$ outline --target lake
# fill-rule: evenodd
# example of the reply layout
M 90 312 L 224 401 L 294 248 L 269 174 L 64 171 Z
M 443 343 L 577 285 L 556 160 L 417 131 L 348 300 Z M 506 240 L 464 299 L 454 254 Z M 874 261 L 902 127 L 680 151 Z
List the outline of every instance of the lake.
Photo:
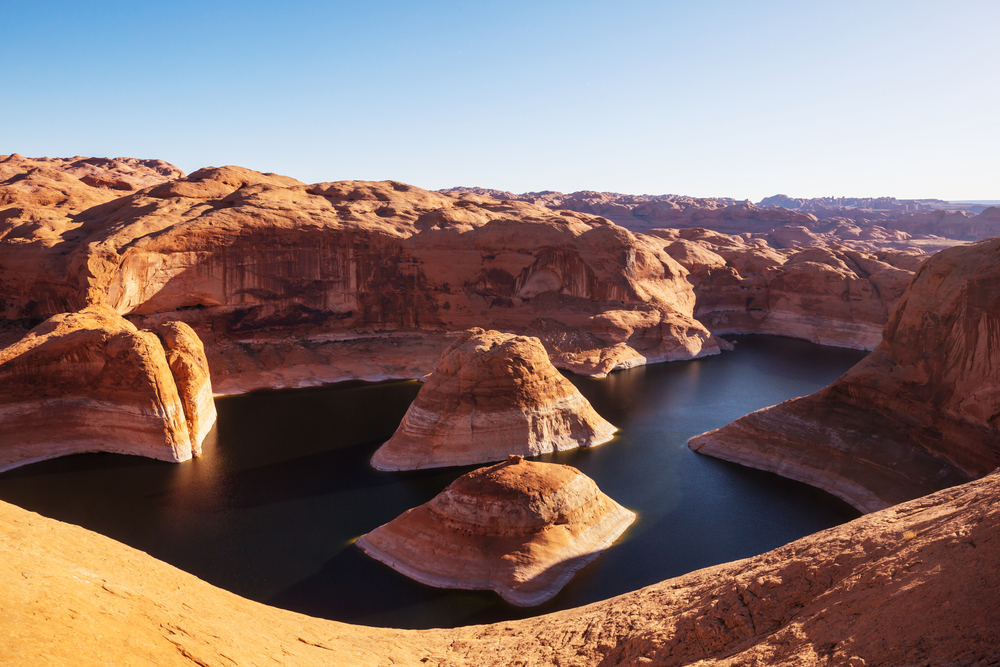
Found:
M 477 466 L 385 474 L 369 468 L 368 459 L 392 433 L 421 386 L 418 382 L 344 383 L 320 388 L 258 392 L 216 399 L 219 421 L 198 459 L 178 465 L 131 456 L 92 453 L 40 462 L 0 474 L 0 499 L 53 518 L 77 524 L 120 541 L 244 597 L 315 616 L 360 624 L 416 628 L 452 626 L 524 617 L 597 601 L 697 569 L 758 554 L 860 516 L 851 506 L 822 491 L 775 475 L 694 454 L 685 445 L 689 437 L 725 424 L 754 410 L 814 391 L 832 382 L 866 354 L 860 351 L 820 346 L 799 340 L 764 336 L 735 336 L 736 350 L 714 357 L 635 368 L 597 379 L 568 375 L 599 413 L 621 430 L 614 440 L 597 448 L 552 454 L 535 459 L 572 465 L 594 479 L 603 492 L 638 514 L 638 519 L 616 544 L 586 567 L 550 602 L 527 610 L 506 604 L 494 592 L 441 590 L 418 584 L 364 555 L 352 542 L 359 536 L 433 497 L 454 479 Z

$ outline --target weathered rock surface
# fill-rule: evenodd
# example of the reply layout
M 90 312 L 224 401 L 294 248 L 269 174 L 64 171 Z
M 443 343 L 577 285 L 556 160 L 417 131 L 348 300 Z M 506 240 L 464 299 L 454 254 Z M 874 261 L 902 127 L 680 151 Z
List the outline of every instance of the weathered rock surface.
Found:
M 608 548 L 635 519 L 635 514 L 604 495 L 590 478 L 570 466 L 525 461 L 519 456 L 511 455 L 506 462 L 465 474 L 428 502 L 359 538 L 356 544 L 368 555 L 418 581 L 436 587 L 494 591 L 516 606 L 535 606 L 555 596 L 574 574 Z
M 689 446 L 695 451 L 785 475 L 824 488 L 864 511 L 872 511 L 978 477 L 1000 466 L 1000 242 L 999 238 L 942 251 L 923 264 L 893 313 L 879 347 L 836 382 L 822 391 L 747 415 L 726 426 L 691 439 Z
M 216 416 L 206 358 L 195 333 L 186 325 L 179 323 L 164 324 L 160 332 L 166 347 L 154 332 L 141 331 L 106 306 L 91 306 L 77 313 L 57 315 L 40 324 L 13 345 L 0 350 L 0 470 L 68 454 L 97 451 L 136 454 L 178 463 L 200 453 L 202 442 L 216 420 Z
M 537 338 L 473 329 L 464 333 L 443 353 L 436 369 L 427 379 L 393 436 L 375 452 L 370 463 L 378 470 L 403 470 L 466 465 L 504 460 L 510 454 L 529 456 L 575 448 L 597 446 L 610 440 L 617 429 L 598 415 L 587 400 L 550 362 L 545 349 Z
M 183 176 L 183 172 L 163 161 L 126 158 L 71 158 L 67 159 L 27 158 L 16 154 L 0 157 L 0 319 L 21 321 L 29 328 L 51 315 L 79 310 L 87 304 L 77 285 L 68 282 L 69 256 L 81 241 L 101 227 L 107 211 L 104 205 L 119 199 L 127 192 L 154 185 Z
M 810 667 L 825 665 L 989 665 L 1000 661 L 1000 567 L 1000 476 L 992 476 L 871 514 L 755 557 L 693 572 L 604 602 L 534 618 L 473 627 L 411 631 L 359 627 L 307 617 L 245 600 L 105 537 L 0 503 L 0 627 L 6 640 L 0 643 L 0 663 L 26 666 L 171 665 L 360 665 L 536 666 L 549 665 L 764 665 Z
M 702 229 L 666 229 L 651 231 L 649 235 L 664 239 L 666 252 L 687 269 L 696 295 L 695 316 L 716 334 L 759 333 L 795 337 L 822 344 L 872 350 L 881 340 L 883 327 L 913 276 L 913 267 L 926 257 L 921 253 L 889 250 L 873 253 L 857 251 L 841 246 L 773 247 L 760 239 L 751 240 Z

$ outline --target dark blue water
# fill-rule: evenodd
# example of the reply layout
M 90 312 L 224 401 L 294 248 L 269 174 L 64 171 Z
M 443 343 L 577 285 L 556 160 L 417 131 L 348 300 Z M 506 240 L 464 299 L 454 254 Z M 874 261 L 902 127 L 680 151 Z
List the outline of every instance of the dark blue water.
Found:
M 685 447 L 688 437 L 725 424 L 749 412 L 824 387 L 862 358 L 864 353 L 775 337 L 739 336 L 736 351 L 712 358 L 635 368 L 598 380 L 569 376 L 603 416 L 621 429 L 616 439 L 597 448 L 543 456 L 541 460 L 573 465 L 595 480 L 603 491 L 640 517 L 617 544 L 585 568 L 550 603 L 528 610 L 511 607 L 492 592 L 443 591 L 418 584 L 365 556 L 352 543 L 355 538 L 430 498 L 471 467 L 404 473 L 377 473 L 367 465 L 368 458 L 392 433 L 420 387 L 417 382 L 345 383 L 323 388 L 255 393 L 218 399 L 219 422 L 200 459 L 178 465 L 121 455 L 89 454 L 43 462 L 0 474 L 0 498 L 50 517 L 84 526 L 144 551 L 216 585 L 251 599 L 321 617 L 363 624 L 418 628 L 491 622 L 572 607 L 610 597 L 699 568 L 758 554 L 813 532 L 853 519 L 858 511 L 822 491 L 783 478 L 694 454 Z

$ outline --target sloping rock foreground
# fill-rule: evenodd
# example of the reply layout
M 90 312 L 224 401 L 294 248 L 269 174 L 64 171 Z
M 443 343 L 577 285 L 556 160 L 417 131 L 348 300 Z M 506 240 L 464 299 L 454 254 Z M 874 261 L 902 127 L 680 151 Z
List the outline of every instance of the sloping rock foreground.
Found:
M 554 597 L 577 572 L 607 549 L 635 519 L 635 515 L 601 492 L 591 479 L 571 466 L 527 461 L 513 454 L 506 462 L 465 474 L 428 502 L 359 538 L 356 543 L 365 553 L 413 579 L 435 587 L 495 591 L 507 601 L 517 606 L 534 606 Z
M 77 313 L 57 315 L 37 326 L 14 345 L 0 350 L 0 470 L 48 458 L 83 452 L 101 451 L 141 455 L 178 463 L 200 453 L 203 441 L 217 419 L 206 357 L 197 335 L 186 324 L 167 321 L 153 331 L 141 331 L 106 306 L 91 306 Z
M 360 627 L 311 618 L 245 600 L 100 535 L 0 503 L 0 663 L 15 665 L 262 665 L 467 665 L 472 667 L 563 665 L 862 665 L 988 665 L 1000 662 L 1000 567 L 1000 477 L 995 475 L 868 515 L 753 558 L 701 570 L 599 603 L 526 620 L 442 630 L 408 631 Z
M 886 328 L 883 341 L 876 350 L 829 387 L 814 394 L 752 413 L 726 426 L 691 439 L 689 446 L 695 451 L 774 472 L 824 488 L 864 511 L 872 511 L 978 477 L 1000 466 L 1000 237 L 942 251 L 921 266 Z
M 551 363 L 539 339 L 473 328 L 459 337 L 443 354 L 434 372 L 429 376 L 392 437 L 377 450 L 370 463 L 378 470 L 404 470 L 473 464 L 503 460 L 510 454 L 528 456 L 580 447 L 598 446 L 611 439 L 617 429 L 598 415 L 578 390 Z

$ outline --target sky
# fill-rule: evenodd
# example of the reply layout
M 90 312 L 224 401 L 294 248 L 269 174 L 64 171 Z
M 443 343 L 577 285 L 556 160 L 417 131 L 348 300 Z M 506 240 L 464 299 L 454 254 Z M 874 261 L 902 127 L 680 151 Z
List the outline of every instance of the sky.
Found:
M 0 154 L 161 158 L 187 171 L 230 164 L 312 181 L 394 179 L 430 189 L 464 185 L 522 192 L 590 190 L 760 199 L 766 196 L 895 196 L 901 198 L 1000 199 L 1000 4 L 997 0 L 818 2 L 764 0 L 456 2 L 182 1 L 152 2 L 9 0 L 0 3 Z

